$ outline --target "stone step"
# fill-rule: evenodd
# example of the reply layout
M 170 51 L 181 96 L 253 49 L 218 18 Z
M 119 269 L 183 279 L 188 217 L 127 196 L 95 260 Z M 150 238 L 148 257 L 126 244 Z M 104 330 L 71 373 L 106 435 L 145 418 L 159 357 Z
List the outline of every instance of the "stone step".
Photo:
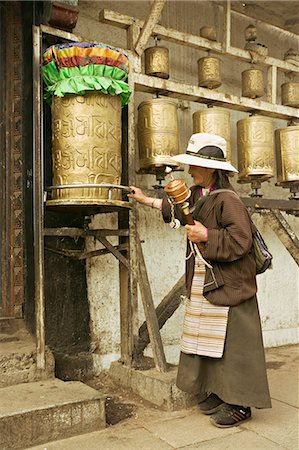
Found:
M 14 335 L 4 335 L 3 341 L 0 344 L 0 388 L 28 382 L 37 381 L 41 379 L 41 375 L 38 370 L 36 364 L 36 345 L 32 338 L 28 336 L 20 338 L 20 331 Z M 50 350 L 46 347 L 46 370 L 42 375 L 44 379 L 50 379 L 54 378 L 54 369 L 55 365 L 54 358 Z
M 13 450 L 25 448 L 55 440 L 95 431 L 104 428 L 106 424 L 105 415 L 105 400 L 98 391 L 80 382 L 65 382 L 55 379 L 41 382 L 19 384 L 13 388 L 8 387 L 0 389 L 0 449 Z

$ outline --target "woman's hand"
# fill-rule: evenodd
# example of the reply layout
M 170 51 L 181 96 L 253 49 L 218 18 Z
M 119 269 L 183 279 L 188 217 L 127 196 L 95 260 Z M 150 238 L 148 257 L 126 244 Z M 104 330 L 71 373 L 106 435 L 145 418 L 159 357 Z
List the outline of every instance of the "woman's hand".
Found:
M 186 225 L 185 227 L 187 231 L 188 239 L 193 242 L 198 243 L 203 242 L 207 242 L 208 240 L 208 230 L 202 223 L 198 221 L 193 221 L 196 223 L 193 225 Z
M 142 204 L 149 205 L 150 201 L 150 198 L 146 196 L 140 188 L 134 186 L 130 186 L 131 191 L 128 195 L 128 197 L 133 199 Z

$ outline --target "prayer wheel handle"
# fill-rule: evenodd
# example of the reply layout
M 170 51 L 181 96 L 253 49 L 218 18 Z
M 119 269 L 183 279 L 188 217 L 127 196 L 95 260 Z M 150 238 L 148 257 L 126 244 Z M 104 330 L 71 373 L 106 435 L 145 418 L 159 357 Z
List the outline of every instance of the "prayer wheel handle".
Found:
M 189 204 L 187 201 L 191 194 L 191 192 L 186 185 L 185 181 L 182 179 L 173 179 L 163 188 L 169 197 L 170 197 L 174 204 L 181 204 L 182 210 L 188 224 L 193 226 L 195 223 L 189 209 Z
M 181 206 L 182 208 L 182 210 L 188 225 L 194 225 L 195 223 L 192 214 L 190 212 L 189 207 L 189 203 L 187 202 Z

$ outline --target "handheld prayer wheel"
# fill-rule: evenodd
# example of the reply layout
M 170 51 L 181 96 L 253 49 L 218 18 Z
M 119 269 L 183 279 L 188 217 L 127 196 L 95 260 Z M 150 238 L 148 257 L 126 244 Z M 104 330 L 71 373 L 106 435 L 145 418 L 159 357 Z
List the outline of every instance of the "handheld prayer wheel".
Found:
M 138 135 L 140 166 L 141 169 L 150 169 L 151 167 L 168 166 L 176 167 L 179 165 L 170 158 L 179 153 L 178 125 L 177 108 L 177 104 L 167 99 L 158 98 L 144 101 L 138 106 Z
M 287 82 L 281 86 L 281 90 L 282 104 L 284 105 L 298 108 L 299 106 L 299 82 Z
M 108 188 L 102 188 L 88 187 L 88 184 L 112 184 L 119 185 L 121 177 L 121 101 L 119 96 L 112 96 L 98 92 L 91 92 L 82 96 L 78 95 L 68 94 L 63 97 L 53 97 L 52 106 L 52 147 L 53 169 L 53 186 L 64 185 L 78 185 L 79 188 L 53 189 L 52 198 L 48 203 L 52 205 L 75 204 L 93 204 L 108 199 Z M 120 199 L 121 192 L 114 190 L 111 198 L 115 200 Z M 80 188 L 80 184 L 84 183 L 85 187 Z
M 198 82 L 199 86 L 204 87 L 211 89 L 215 89 L 221 85 L 220 68 L 220 60 L 215 57 L 204 57 L 198 60 Z
M 170 197 L 174 204 L 180 204 L 183 212 L 185 216 L 186 220 L 189 225 L 193 225 L 194 221 L 189 209 L 189 204 L 187 201 L 191 194 L 190 190 L 183 179 L 173 179 L 163 188 L 169 197 Z
M 277 177 L 277 184 L 282 186 L 286 185 L 290 186 L 290 184 L 299 184 L 299 124 L 294 126 L 289 126 L 285 128 L 279 129 L 275 131 L 276 147 L 276 155 Z
M 227 154 L 226 158 L 229 162 L 231 159 L 231 147 L 230 124 L 230 111 L 217 107 L 213 107 L 198 111 L 193 114 L 193 133 L 207 133 L 219 135 L 225 139 L 227 143 Z
M 252 98 L 256 98 L 261 97 L 265 94 L 264 85 L 264 81 L 263 72 L 259 69 L 252 69 L 252 68 L 242 72 L 242 96 Z
M 146 75 L 148 75 L 162 78 L 167 79 L 169 78 L 169 50 L 165 47 L 156 46 L 145 49 L 145 71 Z
M 239 178 L 241 180 L 250 182 L 254 177 L 265 178 L 271 178 L 274 174 L 274 141 L 273 124 L 271 119 L 263 116 L 251 116 L 237 122 L 237 138 Z
M 164 189 L 168 196 L 172 199 L 175 204 L 181 204 L 188 200 L 191 194 L 191 192 L 186 185 L 185 181 L 182 179 L 174 179 L 169 182 L 164 188 Z

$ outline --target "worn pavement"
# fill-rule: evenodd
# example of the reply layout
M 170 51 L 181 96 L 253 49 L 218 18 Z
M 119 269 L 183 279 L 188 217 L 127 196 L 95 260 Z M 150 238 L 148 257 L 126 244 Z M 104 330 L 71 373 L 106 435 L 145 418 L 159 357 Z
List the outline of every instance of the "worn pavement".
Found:
M 203 449 L 216 450 L 220 449 L 243 450 L 274 450 L 278 449 L 299 450 L 299 417 L 298 413 L 299 395 L 299 372 L 298 368 L 299 354 L 299 346 L 286 346 L 266 350 L 266 355 L 271 396 L 272 400 L 272 409 L 266 410 L 259 410 L 253 409 L 253 419 L 238 427 L 227 429 L 219 429 L 210 424 L 208 417 L 201 414 L 196 407 L 186 410 L 171 412 L 162 411 L 139 400 L 134 399 L 135 408 L 132 417 L 126 419 L 101 431 L 91 433 L 32 447 L 31 450 L 152 450 L 188 450 Z

